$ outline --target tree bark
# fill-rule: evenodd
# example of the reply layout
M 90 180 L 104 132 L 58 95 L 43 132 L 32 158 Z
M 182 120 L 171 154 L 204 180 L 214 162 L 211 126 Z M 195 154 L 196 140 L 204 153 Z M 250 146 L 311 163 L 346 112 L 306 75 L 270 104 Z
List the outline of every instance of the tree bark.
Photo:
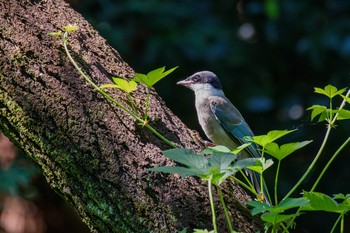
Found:
M 81 28 L 70 38 L 70 49 L 81 67 L 98 84 L 109 83 L 112 76 L 128 78 L 133 76 L 134 72 L 94 29 L 62 0 L 20 0 L 16 1 L 0 0 L 0 130 L 21 149 L 40 167 L 50 186 L 75 208 L 92 232 L 175 232 L 184 229 L 203 228 L 212 229 L 209 203 L 206 186 L 199 179 L 191 178 L 182 179 L 180 176 L 149 172 L 147 168 L 174 164 L 164 157 L 160 151 L 170 148 L 149 131 L 141 126 L 129 115 L 109 102 L 84 81 L 69 62 L 58 39 L 48 35 L 49 32 L 61 30 L 66 24 L 75 23 Z M 150 124 L 178 146 L 198 150 L 202 147 L 200 142 L 196 141 L 191 132 L 165 105 L 156 92 L 152 90 L 150 109 Z M 235 184 L 228 184 L 224 190 L 234 227 L 239 231 L 252 232 L 262 228 L 258 220 L 251 217 L 243 203 L 250 198 Z M 146 95 L 146 89 L 141 87 L 136 92 L 137 99 L 144 100 Z M 228 231 L 221 213 L 219 217 L 220 232 Z M 121 101 L 126 98 L 125 94 L 117 90 L 112 94 Z M 223 212 L 220 207 L 217 212 Z

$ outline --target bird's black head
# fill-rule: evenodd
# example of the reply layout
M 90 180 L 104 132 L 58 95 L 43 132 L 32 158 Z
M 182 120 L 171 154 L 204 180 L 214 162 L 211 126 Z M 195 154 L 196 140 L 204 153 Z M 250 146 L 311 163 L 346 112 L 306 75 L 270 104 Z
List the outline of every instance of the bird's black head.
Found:
M 192 75 L 186 79 L 177 83 L 177 84 L 186 86 L 190 86 L 193 84 L 209 84 L 215 88 L 221 90 L 222 88 L 220 81 L 216 75 L 212 72 L 208 71 L 201 71 Z

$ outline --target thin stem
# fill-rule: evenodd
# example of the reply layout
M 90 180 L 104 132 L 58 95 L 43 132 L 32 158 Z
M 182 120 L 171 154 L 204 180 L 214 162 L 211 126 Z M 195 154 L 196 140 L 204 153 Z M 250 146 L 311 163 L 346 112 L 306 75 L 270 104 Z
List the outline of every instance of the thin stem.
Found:
M 149 120 L 148 119 L 148 111 L 149 107 L 150 95 L 150 87 L 147 86 L 147 90 L 146 105 L 144 115 L 145 121 Z
M 338 155 L 345 147 L 350 141 L 350 137 L 347 138 L 347 139 L 338 149 L 333 155 L 332 157 L 325 166 L 324 168 L 318 177 L 310 191 L 311 192 L 313 192 L 316 188 L 322 178 L 329 167 Z
M 344 233 L 344 215 L 342 212 L 341 217 L 341 226 L 340 233 Z
M 214 230 L 214 233 L 218 233 L 217 225 L 216 221 L 216 217 L 214 203 L 212 193 L 212 174 L 208 181 L 208 189 L 210 202 L 212 214 L 212 222 Z
M 123 105 L 118 102 L 109 95 L 95 84 L 90 78 L 89 76 L 85 74 L 72 57 L 69 51 L 67 46 L 68 38 L 68 34 L 69 33 L 65 32 L 62 37 L 63 46 L 66 53 L 70 61 L 74 67 L 90 85 L 106 98 L 133 117 L 135 119 L 141 123 L 145 123 L 146 122 Z M 145 126 L 159 138 L 171 147 L 176 148 L 176 146 L 157 131 L 151 126 L 149 124 L 145 124 Z
M 283 199 L 284 199 L 288 198 L 291 194 L 295 192 L 295 191 L 299 186 L 305 179 L 309 174 L 314 167 L 319 158 L 323 151 L 329 136 L 331 130 L 331 126 L 330 128 L 329 124 L 324 138 L 320 148 L 312 163 L 310 165 L 306 171 L 303 175 L 295 185 L 288 193 Z
M 220 200 L 223 207 L 227 223 L 228 223 L 228 227 L 230 232 L 232 233 L 234 232 L 231 222 L 228 212 L 225 202 L 223 197 L 222 192 L 219 186 L 217 186 L 217 190 L 219 197 Z
M 281 160 L 278 160 L 277 168 L 275 178 L 274 192 L 275 204 L 277 207 L 278 203 L 278 198 L 277 189 L 278 183 L 278 179 L 280 168 Z
M 134 104 L 134 103 L 130 94 L 128 92 L 128 96 L 129 102 L 135 114 L 139 113 L 137 111 L 137 109 Z
M 340 215 L 339 216 L 333 226 L 330 232 L 331 233 L 333 233 L 335 230 L 339 222 L 342 218 L 342 214 Z
M 256 190 L 252 188 L 248 185 L 234 176 L 231 176 L 233 180 L 245 188 L 252 193 L 257 197 L 260 195 L 255 191 Z

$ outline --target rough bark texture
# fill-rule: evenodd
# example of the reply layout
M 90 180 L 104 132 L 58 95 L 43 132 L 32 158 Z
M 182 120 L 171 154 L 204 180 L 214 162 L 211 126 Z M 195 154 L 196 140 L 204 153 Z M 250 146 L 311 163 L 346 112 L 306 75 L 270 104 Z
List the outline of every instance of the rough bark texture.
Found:
M 169 147 L 146 129 L 141 127 L 127 114 L 111 104 L 85 82 L 73 68 L 63 51 L 59 39 L 48 36 L 49 32 L 61 30 L 68 23 L 77 23 L 80 30 L 71 37 L 70 48 L 75 58 L 83 69 L 87 73 L 99 84 L 110 82 L 111 75 L 128 78 L 133 76 L 134 72 L 122 59 L 118 53 L 77 13 L 61 0 L 20 0 L 16 1 L 0 0 L 0 129 L 39 166 L 52 188 L 61 195 L 75 208 L 92 232 L 175 232 L 185 228 L 204 228 L 211 229 L 211 218 L 206 186 L 194 178 L 181 179 L 179 176 L 148 172 L 146 168 L 173 164 L 160 153 Z M 191 135 L 191 131 L 169 110 L 155 92 L 152 92 L 150 108 L 151 124 L 168 138 L 179 146 L 198 150 L 202 146 Z M 224 190 L 235 227 L 238 231 L 252 232 L 262 228 L 249 214 L 242 204 L 248 198 L 235 184 L 231 184 Z M 145 88 L 140 88 L 136 94 L 140 100 L 145 99 Z M 221 214 L 219 221 L 221 232 L 227 231 L 226 225 Z M 115 96 L 120 99 L 126 98 L 123 93 L 115 91 Z

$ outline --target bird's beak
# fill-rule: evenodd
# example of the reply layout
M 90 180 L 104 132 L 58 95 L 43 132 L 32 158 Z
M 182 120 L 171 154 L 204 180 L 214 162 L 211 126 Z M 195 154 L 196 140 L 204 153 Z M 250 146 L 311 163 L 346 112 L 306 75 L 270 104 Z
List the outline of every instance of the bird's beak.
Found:
M 186 87 L 190 86 L 193 82 L 186 79 L 178 82 L 177 81 L 177 85 L 181 85 Z

